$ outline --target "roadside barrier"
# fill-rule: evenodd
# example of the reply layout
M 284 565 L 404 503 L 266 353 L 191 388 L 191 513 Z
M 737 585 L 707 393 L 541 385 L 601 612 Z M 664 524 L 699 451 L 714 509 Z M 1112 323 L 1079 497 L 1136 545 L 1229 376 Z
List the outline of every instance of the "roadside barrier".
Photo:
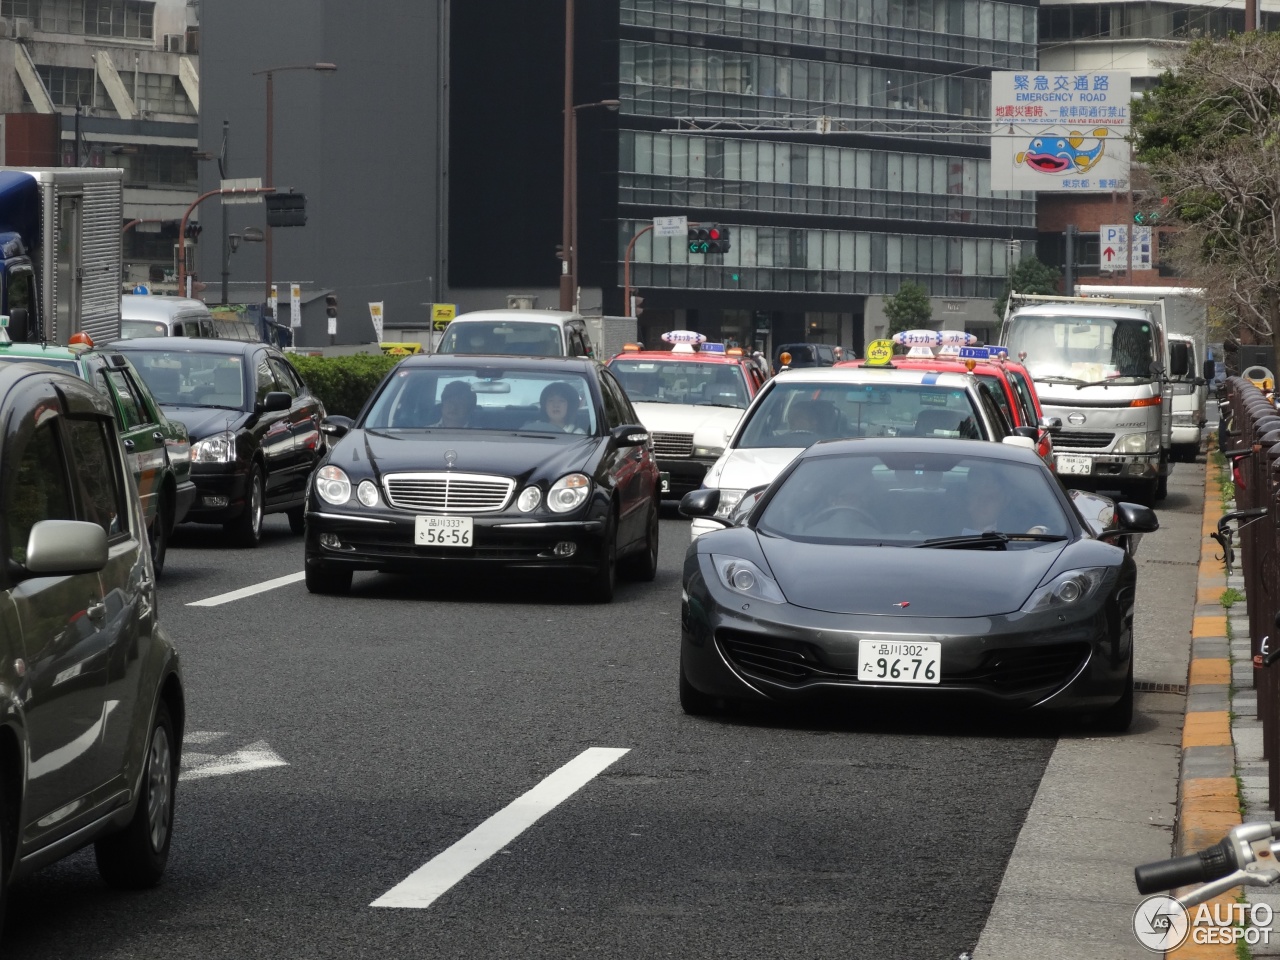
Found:
M 1234 376 L 1225 383 L 1226 403 L 1222 405 L 1223 421 L 1219 436 L 1219 448 L 1230 466 L 1234 485 L 1235 508 L 1220 517 L 1214 537 L 1222 548 L 1230 587 L 1235 543 L 1239 544 L 1238 571 L 1243 580 L 1254 682 L 1257 691 L 1258 715 L 1263 725 L 1263 752 L 1267 761 L 1269 800 L 1272 811 L 1280 804 L 1280 676 L 1272 665 L 1280 659 L 1280 630 L 1276 629 L 1280 612 L 1280 583 L 1277 579 L 1277 561 L 1280 551 L 1280 418 L 1274 401 L 1249 380 Z

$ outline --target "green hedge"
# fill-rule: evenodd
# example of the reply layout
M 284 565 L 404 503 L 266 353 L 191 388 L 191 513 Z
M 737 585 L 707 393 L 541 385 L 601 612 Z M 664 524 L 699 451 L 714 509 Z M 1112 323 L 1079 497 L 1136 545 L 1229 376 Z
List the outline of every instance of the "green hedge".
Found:
M 376 354 L 327 357 L 292 354 L 288 357 L 313 392 L 323 403 L 327 414 L 356 417 L 366 401 L 383 378 L 404 357 Z

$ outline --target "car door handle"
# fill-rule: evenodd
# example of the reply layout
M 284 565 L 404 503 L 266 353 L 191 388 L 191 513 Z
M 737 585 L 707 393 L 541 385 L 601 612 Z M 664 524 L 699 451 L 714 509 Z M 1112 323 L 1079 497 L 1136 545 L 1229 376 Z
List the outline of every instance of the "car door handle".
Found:
M 123 442 L 124 449 L 128 451 L 133 451 L 135 447 L 134 441 L 126 439 Z
M 157 431 L 152 434 L 152 439 L 158 442 L 163 442 L 165 438 L 163 432 Z
M 100 621 L 105 618 L 107 610 L 106 602 L 99 602 L 90 605 L 86 610 L 86 614 L 91 620 Z

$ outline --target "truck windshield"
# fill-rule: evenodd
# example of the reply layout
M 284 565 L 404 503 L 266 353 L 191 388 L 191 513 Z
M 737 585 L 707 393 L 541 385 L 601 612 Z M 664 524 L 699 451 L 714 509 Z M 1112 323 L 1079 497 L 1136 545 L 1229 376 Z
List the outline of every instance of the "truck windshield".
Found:
M 1026 355 L 1024 363 L 1035 381 L 1067 381 L 1079 383 L 1105 382 L 1114 379 L 1150 379 L 1155 353 L 1151 322 L 1138 319 L 1057 316 L 1016 318 L 1011 326 L 1007 344 L 1011 355 Z

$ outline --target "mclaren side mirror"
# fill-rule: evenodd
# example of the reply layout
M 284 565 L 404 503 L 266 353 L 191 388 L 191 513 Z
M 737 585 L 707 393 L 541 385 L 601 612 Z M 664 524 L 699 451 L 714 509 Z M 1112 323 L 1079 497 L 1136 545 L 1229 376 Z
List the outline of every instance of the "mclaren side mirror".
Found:
M 1154 532 L 1159 529 L 1159 523 L 1155 511 L 1149 507 L 1132 503 L 1121 502 L 1116 505 L 1117 519 L 1120 531 L 1126 533 L 1145 533 Z
M 681 515 L 691 518 L 702 518 L 713 519 L 719 507 L 720 497 L 720 490 L 716 488 L 695 490 L 688 493 L 680 500 L 679 509 Z

